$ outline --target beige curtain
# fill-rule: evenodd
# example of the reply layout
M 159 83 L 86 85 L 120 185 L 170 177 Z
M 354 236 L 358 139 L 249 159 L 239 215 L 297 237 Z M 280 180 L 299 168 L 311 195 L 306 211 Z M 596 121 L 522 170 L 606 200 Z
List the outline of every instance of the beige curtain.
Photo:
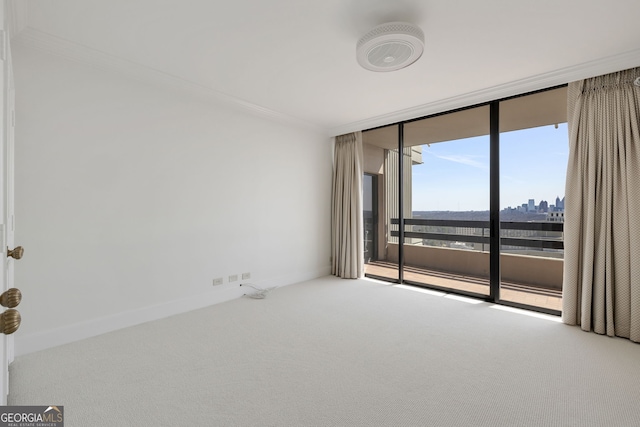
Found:
M 362 194 L 363 166 L 362 135 L 361 131 L 335 137 L 335 148 L 333 178 L 331 229 L 332 237 L 332 274 L 344 278 L 357 278 L 363 276 L 364 263 L 363 219 Z
M 634 85 L 634 80 L 640 77 L 640 67 L 570 84 L 568 90 L 568 117 L 570 149 L 566 186 L 565 219 L 565 250 L 563 296 L 563 322 L 597 333 L 624 337 L 640 343 L 640 87 Z

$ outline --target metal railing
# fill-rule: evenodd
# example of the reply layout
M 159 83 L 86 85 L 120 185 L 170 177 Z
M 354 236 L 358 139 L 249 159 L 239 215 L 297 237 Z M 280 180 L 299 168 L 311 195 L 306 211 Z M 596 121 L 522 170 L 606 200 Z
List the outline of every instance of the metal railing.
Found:
M 489 244 L 489 221 L 463 220 L 446 220 L 416 219 L 404 219 L 405 229 L 404 234 L 405 238 L 473 243 L 483 244 Z M 501 234 L 501 246 L 524 247 L 538 249 L 551 249 L 560 250 L 564 249 L 563 242 L 563 223 L 559 222 L 500 222 Z M 398 218 L 392 218 L 390 224 L 399 226 L 400 222 Z M 399 230 L 391 230 L 390 235 L 394 237 L 399 237 Z M 459 233 L 460 229 L 467 229 L 468 233 Z M 416 230 L 416 226 L 425 228 Z M 407 226 L 413 226 L 409 231 Z

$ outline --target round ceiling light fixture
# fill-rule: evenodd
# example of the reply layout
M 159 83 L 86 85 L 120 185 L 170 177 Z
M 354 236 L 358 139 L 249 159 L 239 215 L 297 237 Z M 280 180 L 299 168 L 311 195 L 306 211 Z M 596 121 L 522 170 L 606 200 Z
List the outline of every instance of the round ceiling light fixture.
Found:
M 420 28 L 412 24 L 403 22 L 392 22 L 377 26 L 366 34 L 358 41 L 356 49 L 358 62 L 364 69 L 380 72 L 394 71 L 409 66 L 420 58 L 424 50 L 424 33 Z

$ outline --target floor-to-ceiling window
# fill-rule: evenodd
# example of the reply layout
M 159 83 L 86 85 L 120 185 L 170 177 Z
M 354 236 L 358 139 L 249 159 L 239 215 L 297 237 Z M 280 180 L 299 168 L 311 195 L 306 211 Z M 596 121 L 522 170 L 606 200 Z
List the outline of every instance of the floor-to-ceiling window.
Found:
M 566 87 L 501 101 L 500 106 L 500 166 L 501 276 L 500 300 L 561 311 L 563 250 L 564 191 L 568 153 L 568 134 L 566 120 Z
M 564 199 L 564 178 L 567 160 L 566 86 L 363 132 L 367 172 L 375 175 L 378 183 L 376 194 L 379 208 L 378 223 L 369 227 L 379 231 L 376 256 L 367 259 L 366 275 L 481 297 L 506 304 L 530 307 L 549 312 L 559 312 L 561 304 L 562 268 L 562 235 Z
M 378 226 L 378 190 L 378 174 L 365 173 L 363 181 L 363 212 L 364 234 L 364 261 L 366 265 L 378 259 Z
M 460 292 L 483 296 L 489 296 L 489 250 L 488 233 L 490 186 L 489 106 L 482 106 L 405 123 L 404 146 L 412 149 L 415 160 L 411 166 L 411 204 L 405 213 L 404 282 L 443 288 L 454 289 Z
M 364 197 L 369 197 L 371 201 L 372 218 L 375 216 L 375 222 L 369 225 L 369 233 L 375 233 L 375 243 L 368 241 L 365 234 L 365 246 L 369 244 L 369 249 L 374 256 L 365 253 L 365 274 L 369 276 L 396 282 L 400 282 L 400 273 L 398 235 L 399 225 L 396 220 L 399 216 L 401 199 L 399 182 L 401 170 L 400 166 L 398 125 L 392 125 L 368 131 L 363 133 L 363 145 L 365 180 L 365 191 L 367 191 L 366 180 L 371 179 L 371 187 L 369 191 L 376 193 Z M 368 214 L 365 207 L 365 221 Z

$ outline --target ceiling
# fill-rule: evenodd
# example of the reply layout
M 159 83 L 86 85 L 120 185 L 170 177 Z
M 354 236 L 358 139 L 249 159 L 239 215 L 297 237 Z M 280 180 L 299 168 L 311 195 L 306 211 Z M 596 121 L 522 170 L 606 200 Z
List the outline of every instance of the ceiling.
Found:
M 324 0 L 320 1 L 278 0 L 11 0 L 9 12 L 14 44 L 46 49 L 55 53 L 144 78 L 176 85 L 277 118 L 312 127 L 331 135 L 360 130 L 508 96 L 640 65 L 640 24 L 640 0 L 550 0 L 524 1 L 486 0 Z M 425 51 L 421 59 L 407 68 L 387 74 L 363 70 L 356 61 L 355 48 L 358 39 L 374 26 L 389 21 L 406 21 L 419 25 L 425 33 Z

